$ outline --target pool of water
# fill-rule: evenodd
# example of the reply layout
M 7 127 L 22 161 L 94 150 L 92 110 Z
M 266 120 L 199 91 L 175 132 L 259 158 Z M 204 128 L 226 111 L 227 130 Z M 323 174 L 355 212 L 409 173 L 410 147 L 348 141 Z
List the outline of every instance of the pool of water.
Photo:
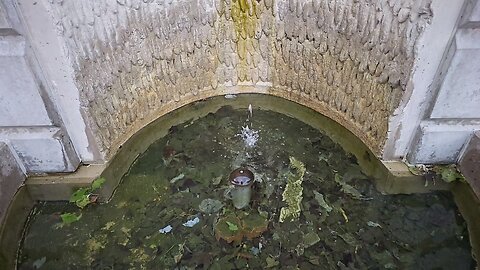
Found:
M 355 158 L 321 131 L 286 115 L 253 107 L 252 111 L 224 106 L 216 112 L 194 121 L 189 121 L 171 128 L 167 135 L 155 142 L 136 160 L 122 180 L 111 200 L 104 204 L 92 204 L 82 209 L 65 202 L 41 202 L 35 208 L 28 222 L 18 259 L 18 269 L 266 269 L 470 269 L 474 267 L 465 224 L 448 192 L 411 195 L 382 195 L 375 188 L 371 180 L 363 174 Z M 231 201 L 232 188 L 228 180 L 230 172 L 240 167 L 248 168 L 256 175 L 249 206 L 237 210 Z M 73 213 L 82 217 L 72 224 L 64 224 L 59 216 L 64 213 Z M 258 141 L 242 132 L 246 126 L 258 136 Z

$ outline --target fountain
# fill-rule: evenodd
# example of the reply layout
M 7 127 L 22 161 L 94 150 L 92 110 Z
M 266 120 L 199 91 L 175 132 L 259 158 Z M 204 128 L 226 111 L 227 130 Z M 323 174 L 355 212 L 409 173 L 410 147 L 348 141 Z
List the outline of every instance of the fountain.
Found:
M 133 164 L 122 178 L 112 199 L 106 204 L 88 204 L 83 209 L 65 202 L 42 202 L 36 206 L 26 228 L 18 260 L 18 269 L 61 269 L 67 266 L 91 269 L 173 269 L 206 268 L 210 269 L 277 268 L 293 269 L 378 268 L 432 268 L 469 269 L 473 264 L 466 230 L 449 193 L 440 192 L 429 194 L 402 196 L 385 196 L 376 190 L 372 179 L 364 173 L 365 163 L 328 136 L 326 129 L 334 130 L 326 120 L 315 127 L 281 113 L 265 109 L 272 99 L 258 96 L 239 97 L 232 99 L 213 99 L 195 105 L 195 118 L 186 117 L 172 129 L 161 122 L 133 140 L 134 147 L 124 146 Z M 286 101 L 281 108 L 311 116 L 312 112 Z M 66 224 L 60 217 L 67 213 L 77 217 Z M 138 157 L 132 155 L 131 149 L 143 149 Z M 244 127 L 248 127 L 245 137 L 236 135 Z M 252 124 L 252 106 L 259 108 Z M 203 110 L 209 103 L 218 105 L 215 109 Z M 107 184 L 115 179 L 106 174 Z M 245 124 L 245 111 L 248 107 L 248 116 Z M 202 109 L 204 117 L 197 118 Z

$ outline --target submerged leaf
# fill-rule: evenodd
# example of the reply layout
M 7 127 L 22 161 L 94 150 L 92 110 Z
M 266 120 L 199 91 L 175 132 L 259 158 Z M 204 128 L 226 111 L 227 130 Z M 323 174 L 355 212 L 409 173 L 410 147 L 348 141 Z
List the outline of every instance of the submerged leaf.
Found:
M 354 199 L 363 200 L 370 200 L 373 199 L 365 196 L 352 186 L 348 184 L 337 174 L 334 175 L 335 182 L 341 186 L 341 191 L 348 195 Z
M 32 267 L 33 265 L 33 269 L 39 269 L 44 265 L 46 261 L 46 257 L 42 257 L 41 259 L 38 259 L 34 261 Z
M 268 268 L 272 268 L 275 267 L 279 265 L 279 262 L 273 258 L 271 257 L 267 257 L 266 260 L 266 265 L 267 263 L 266 267 Z
M 313 232 L 309 232 L 303 236 L 303 244 L 305 248 L 311 247 L 312 246 L 316 244 L 320 241 L 320 238 L 317 233 Z
M 177 263 L 178 264 L 181 260 L 183 256 L 184 250 L 184 244 L 178 244 L 178 252 L 174 255 L 174 259 L 175 263 Z
M 207 198 L 209 199 L 205 199 L 200 203 L 199 208 L 200 211 L 207 214 L 210 214 L 218 212 L 224 206 L 222 202 L 218 200 Z
M 327 213 L 332 211 L 333 209 L 332 207 L 328 205 L 324 198 L 323 194 L 320 193 L 314 190 L 313 192 L 315 197 L 315 199 L 318 203 Z
M 369 227 L 375 227 L 382 228 L 382 227 L 381 225 L 377 223 L 372 221 L 368 221 L 367 224 Z
M 213 179 L 212 184 L 215 186 L 219 185 L 221 182 L 223 178 L 223 175 L 222 175 L 220 176 L 219 176 Z

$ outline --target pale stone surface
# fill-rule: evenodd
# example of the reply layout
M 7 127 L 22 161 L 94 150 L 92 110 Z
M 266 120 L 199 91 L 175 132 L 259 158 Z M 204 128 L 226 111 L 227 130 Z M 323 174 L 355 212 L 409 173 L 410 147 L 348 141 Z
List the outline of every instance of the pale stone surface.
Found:
M 0 2 L 0 29 L 5 28 L 10 28 L 10 25 L 7 19 L 7 16 L 5 8 L 3 5 L 4 4 Z
M 95 130 L 98 144 L 107 157 L 111 156 L 137 122 L 151 114 L 160 107 L 206 91 L 214 93 L 219 86 L 255 86 L 261 83 L 272 86 L 272 91 L 295 94 L 331 110 L 337 120 L 356 132 L 377 154 L 381 151 L 387 132 L 388 118 L 397 106 L 407 82 L 413 62 L 415 42 L 431 16 L 430 1 L 380 1 L 373 3 L 366 1 L 279 1 L 240 1 L 208 0 L 163 2 L 97 1 L 53 1 L 51 7 L 72 60 L 83 104 L 88 110 L 88 117 Z
M 463 146 L 476 128 L 480 127 L 480 121 L 476 120 L 426 120 L 422 122 L 421 127 L 408 158 L 416 163 L 431 164 L 442 163 L 440 164 L 456 163 L 460 152 Z
M 431 118 L 480 118 L 480 64 L 480 49 L 475 50 L 458 50 L 455 55 L 450 65 L 449 71 L 441 88 L 432 113 Z M 480 47 L 480 34 L 477 40 Z
M 433 97 L 430 102 L 422 106 L 428 109 L 420 115 L 421 121 L 415 140 L 411 143 L 409 157 L 409 161 L 413 163 L 457 163 L 459 156 L 460 150 L 474 131 L 480 129 L 480 47 L 480 25 L 470 19 L 472 10 L 479 1 L 466 1 L 464 8 L 464 14 L 459 18 L 457 28 L 450 46 L 446 51 L 444 60 L 438 69 L 436 77 L 429 87 L 429 91 Z
M 8 208 L 9 204 L 18 188 L 22 185 L 25 179 L 25 175 L 21 168 L 18 164 L 16 159 L 14 155 L 10 150 L 9 146 L 5 143 L 0 141 L 0 155 L 1 159 L 0 164 L 0 225 Z
M 32 76 L 27 63 L 23 57 L 5 56 L 0 56 L 0 126 L 23 126 L 52 125 L 36 85 Z
M 469 20 L 473 22 L 480 22 L 480 2 L 477 0 L 477 2 L 473 9 L 470 17 Z
M 29 127 L 27 128 L 21 128 L 9 129 L 8 132 L 0 130 L 0 139 L 10 142 L 11 146 L 15 151 L 26 168 L 26 172 L 30 174 L 50 172 L 63 172 L 74 171 L 77 167 L 79 162 L 77 158 L 69 156 L 69 143 L 63 135 L 60 128 L 52 127 Z
M 96 143 L 92 135 L 92 131 L 89 127 L 88 120 L 84 118 L 85 108 L 81 106 L 79 91 L 75 84 L 73 70 L 68 58 L 67 50 L 64 39 L 57 35 L 57 30 L 58 26 L 52 21 L 51 11 L 46 7 L 49 6 L 48 1 L 15 0 L 19 3 L 10 9 L 14 9 L 11 13 L 18 13 L 19 17 L 23 19 L 21 25 L 24 30 L 24 35 L 28 36 L 29 46 L 35 51 L 31 52 L 33 60 L 39 62 L 37 72 L 45 76 L 38 76 L 45 88 L 48 92 L 61 121 L 57 121 L 56 126 L 64 126 L 66 131 L 71 140 L 80 159 L 87 163 L 102 163 L 103 159 L 97 148 Z
M 389 160 L 404 159 L 415 145 L 421 121 L 428 117 L 429 109 L 441 83 L 441 75 L 438 73 L 446 74 L 449 64 L 450 56 L 454 55 L 455 49 L 451 46 L 459 18 L 464 11 L 464 3 L 469 0 L 459 0 L 457 1 L 432 1 L 431 8 L 434 15 L 430 23 L 418 41 L 417 46 L 417 55 L 409 83 L 408 83 L 405 94 L 400 105 L 394 112 L 391 118 L 389 126 L 389 135 L 384 149 L 383 160 Z
M 3 56 L 23 56 L 25 51 L 25 42 L 24 38 L 15 31 L 12 29 L 4 29 L 0 28 L 0 57 Z

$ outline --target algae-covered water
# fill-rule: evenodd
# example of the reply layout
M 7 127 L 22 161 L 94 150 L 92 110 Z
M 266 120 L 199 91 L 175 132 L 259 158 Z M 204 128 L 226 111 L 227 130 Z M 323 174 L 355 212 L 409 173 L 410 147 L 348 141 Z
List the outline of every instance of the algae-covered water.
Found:
M 19 269 L 305 269 L 472 269 L 473 265 L 466 227 L 448 192 L 413 195 L 381 195 L 370 180 L 363 174 L 354 156 L 348 153 L 323 133 L 300 121 L 278 113 L 254 108 L 252 118 L 247 110 L 239 110 L 227 106 L 200 119 L 173 127 L 165 137 L 155 142 L 137 159 L 123 179 L 110 202 L 105 204 L 92 204 L 80 210 L 73 204 L 61 202 L 38 203 L 28 223 L 18 260 Z M 238 167 L 247 167 L 255 173 L 252 199 L 248 207 L 239 210 L 234 207 L 228 195 L 231 188 L 228 179 L 230 172 Z M 240 133 L 247 124 L 251 130 L 258 131 L 259 138 L 253 147 L 247 147 Z M 63 224 L 60 215 L 67 212 L 82 215 L 79 220 L 70 224 Z

